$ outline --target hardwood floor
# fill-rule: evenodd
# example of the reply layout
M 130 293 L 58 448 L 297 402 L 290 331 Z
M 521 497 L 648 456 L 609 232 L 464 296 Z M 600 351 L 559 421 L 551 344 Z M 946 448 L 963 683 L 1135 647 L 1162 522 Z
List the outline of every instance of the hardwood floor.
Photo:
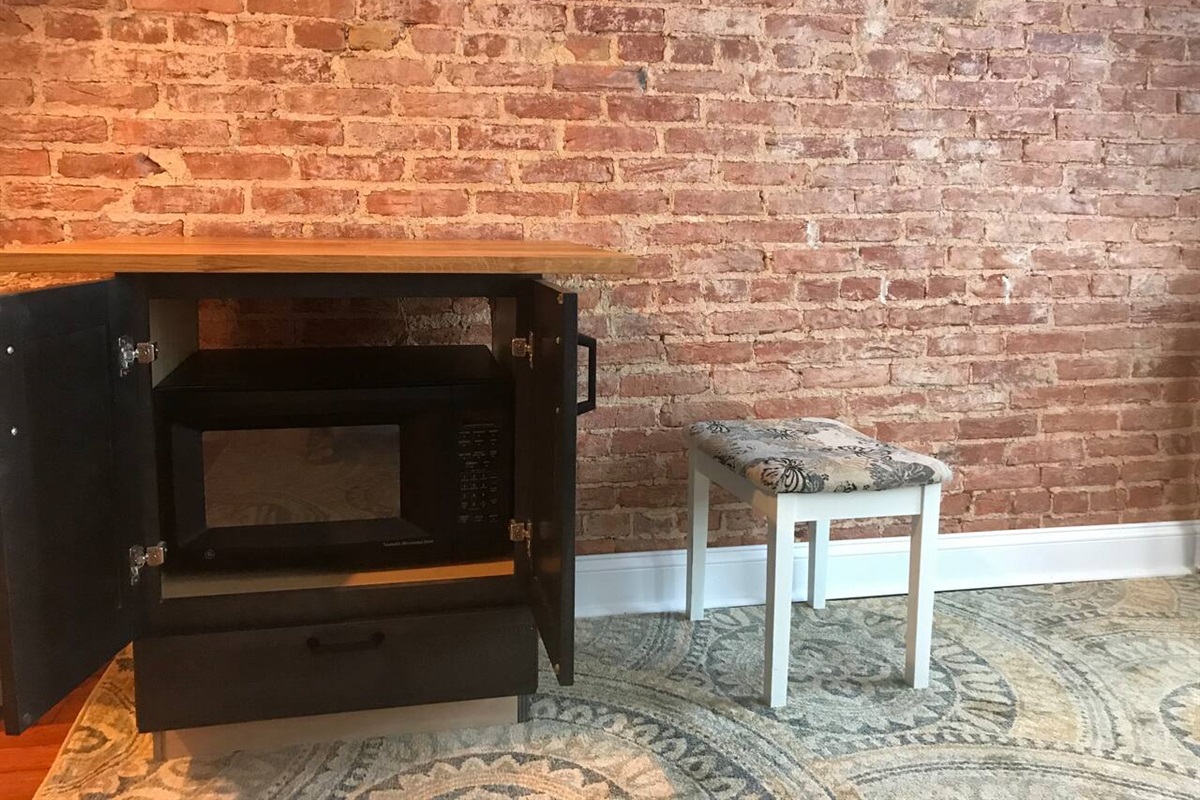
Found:
M 68 732 L 103 671 L 102 669 L 74 690 L 32 727 L 19 736 L 7 736 L 0 733 L 0 800 L 30 800 L 49 770 Z

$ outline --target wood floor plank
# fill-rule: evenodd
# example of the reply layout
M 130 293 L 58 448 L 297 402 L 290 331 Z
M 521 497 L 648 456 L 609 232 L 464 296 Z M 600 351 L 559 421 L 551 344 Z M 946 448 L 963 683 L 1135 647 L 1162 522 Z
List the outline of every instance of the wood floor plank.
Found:
M 0 735 L 0 800 L 31 800 L 48 772 L 71 727 L 102 674 L 103 669 L 82 683 L 32 726 L 19 736 Z

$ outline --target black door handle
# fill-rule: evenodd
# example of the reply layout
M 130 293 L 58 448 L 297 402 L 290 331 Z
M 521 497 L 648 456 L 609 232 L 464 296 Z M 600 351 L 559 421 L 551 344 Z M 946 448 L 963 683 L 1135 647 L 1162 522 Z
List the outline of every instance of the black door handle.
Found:
M 334 642 L 321 642 L 319 638 L 314 636 L 308 638 L 306 644 L 311 653 L 316 654 L 363 651 L 378 649 L 385 639 L 384 632 L 378 631 L 366 639 Z
M 578 345 L 588 349 L 588 369 L 587 400 L 577 404 L 577 414 L 583 414 L 595 410 L 596 406 L 597 343 L 594 337 L 582 334 L 577 334 Z

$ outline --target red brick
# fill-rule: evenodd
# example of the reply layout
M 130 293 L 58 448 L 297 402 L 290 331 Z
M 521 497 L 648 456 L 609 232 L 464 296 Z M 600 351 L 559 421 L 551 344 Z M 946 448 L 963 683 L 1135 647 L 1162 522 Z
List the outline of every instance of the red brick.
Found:
M 144 109 L 152 107 L 157 103 L 159 94 L 157 88 L 151 84 L 123 83 L 52 82 L 44 85 L 44 93 L 47 103 L 59 103 L 75 107 L 94 106 L 98 107 Z
M 723 71 L 693 70 L 667 70 L 659 69 L 654 71 L 651 77 L 651 87 L 657 92 L 680 94 L 729 94 L 739 91 L 742 86 L 742 78 L 738 75 Z
M 723 155 L 748 155 L 758 147 L 759 135 L 749 131 L 712 129 L 672 128 L 664 131 L 664 150 L 668 153 L 709 153 Z
M 750 81 L 749 87 L 752 94 L 763 96 L 798 98 L 833 98 L 837 91 L 837 83 L 830 75 L 818 74 L 790 73 L 786 72 L 776 73 L 760 73 Z
M 468 199 L 465 192 L 458 190 L 422 190 L 418 191 L 396 191 L 374 192 L 367 196 L 366 208 L 369 213 L 389 216 L 435 217 L 446 216 L 462 216 L 468 212 Z
M 673 122 L 699 119 L 699 104 L 696 99 L 669 97 L 637 97 L 615 96 L 608 99 L 608 108 L 610 119 L 622 121 L 640 121 Z
M 516 87 L 546 87 L 551 72 L 548 66 L 537 64 L 487 62 L 478 64 L 450 64 L 444 70 L 453 86 Z
M 89 221 L 75 220 L 70 223 L 71 239 L 78 240 L 135 236 L 140 237 L 178 237 L 183 235 L 183 222 L 179 220 L 165 222 L 119 221 L 115 222 L 105 219 L 98 219 Z
M 405 86 L 428 86 L 434 83 L 433 71 L 421 61 L 398 58 L 369 58 L 364 56 L 344 59 L 343 67 L 350 82 L 358 84 L 375 84 Z
M 1182 61 L 1185 57 L 1187 41 L 1184 37 L 1155 35 L 1117 33 L 1113 32 L 1109 37 L 1117 52 L 1126 56 Z
M 384 181 L 399 181 L 404 174 L 405 160 L 397 156 L 346 156 L 323 153 L 303 154 L 298 160 L 300 176 L 306 179 L 367 182 Z
M 628 7 L 623 8 L 601 6 L 578 8 L 574 10 L 574 20 L 576 28 L 583 31 L 596 32 L 654 32 L 662 30 L 664 25 L 664 13 L 661 9 Z
M 1004 439 L 1033 436 L 1037 433 L 1038 425 L 1037 418 L 1032 416 L 1018 416 L 1008 417 L 996 416 L 996 417 L 973 419 L 962 419 L 959 424 L 959 436 L 965 439 Z
M 458 141 L 460 150 L 501 150 L 505 151 L 526 150 L 549 150 L 554 148 L 554 129 L 546 125 L 507 125 L 471 124 L 458 127 Z
M 585 215 L 601 215 L 652 214 L 666 212 L 668 205 L 667 195 L 660 191 L 605 190 L 597 191 L 579 192 L 579 213 Z
M 710 190 L 678 190 L 674 196 L 674 206 L 676 214 L 693 215 L 750 215 L 760 213 L 762 209 L 762 199 L 760 193 L 752 191 Z
M 93 178 L 132 179 L 141 178 L 165 172 L 165 168 L 150 156 L 143 154 L 73 153 L 68 152 L 61 155 L 57 163 L 57 171 L 60 176 L 71 178 Z
M 33 104 L 34 93 L 32 81 L 25 79 L 10 79 L 0 78 L 0 107 L 15 108 L 27 108 Z
M 122 144 L 168 147 L 193 146 L 215 146 L 228 144 L 230 140 L 229 124 L 222 120 L 211 120 L 189 119 L 185 120 L 119 119 L 114 122 L 113 141 Z
M 95 116 L 75 117 L 40 115 L 0 115 L 0 140 L 7 144 L 19 142 L 103 142 L 107 137 L 108 127 L 105 118 Z
M 565 128 L 563 138 L 564 150 L 570 152 L 651 152 L 657 147 L 657 136 L 653 130 L 634 128 L 623 126 L 609 126 L 568 124 Z
M 953 49 L 1000 50 L 1013 50 L 1022 48 L 1025 40 L 1024 28 L 1013 26 L 997 26 L 975 27 L 951 25 L 946 27 L 943 35 L 946 46 Z
M 160 44 L 167 41 L 169 35 L 166 17 L 149 17 L 144 15 L 128 16 L 112 19 L 109 28 L 109 34 L 112 40 L 144 44 Z
M 5 189 L 3 197 L 4 204 L 8 209 L 25 210 L 94 212 L 99 211 L 120 199 L 123 194 L 123 190 L 112 188 L 63 185 L 33 184 L 10 184 Z
M 482 192 L 475 195 L 476 210 L 481 213 L 528 217 L 548 217 L 559 216 L 567 212 L 571 206 L 571 195 L 566 193 L 546 192 Z
M 221 187 L 161 186 L 141 186 L 134 189 L 133 206 L 136 211 L 154 214 L 241 214 L 245 206 L 241 189 Z
M 670 62 L 678 64 L 705 65 L 713 65 L 716 54 L 716 40 L 710 37 L 678 36 L 672 36 L 669 41 L 670 47 Z
M 238 45 L 250 47 L 282 47 L 286 45 L 287 35 L 287 27 L 283 22 L 256 20 L 237 20 L 231 26 L 233 32 L 234 42 Z
M 272 188 L 255 186 L 251 194 L 251 209 L 268 214 L 324 216 L 339 216 L 352 212 L 357 204 L 357 193 L 353 190 L 343 190 L 316 188 Z
M 184 43 L 198 45 L 222 45 L 226 43 L 229 33 L 229 26 L 223 22 L 216 20 L 197 17 L 180 17 L 173 20 L 173 29 L 175 40 Z
M 557 158 L 529 162 L 520 167 L 521 180 L 530 183 L 570 183 L 574 182 L 599 183 L 611 181 L 613 177 L 613 165 L 611 159 L 597 158 Z
M 566 91 L 598 92 L 603 91 L 640 91 L 644 89 L 645 73 L 639 68 L 626 66 L 562 65 L 554 69 L 553 84 L 555 89 Z
M 234 52 L 225 56 L 225 70 L 233 80 L 249 80 L 267 83 L 299 83 L 328 82 L 332 77 L 332 68 L 330 58 L 324 55 L 287 55 L 250 52 L 246 53 Z M 352 74 L 348 65 L 347 72 Z
M 717 312 L 710 316 L 713 333 L 725 335 L 774 333 L 795 330 L 800 327 L 801 317 L 799 312 L 787 310 L 748 310 L 744 311 Z
M 938 103 L 953 107 L 974 107 L 991 108 L 1012 107 L 1016 105 L 1016 84 L 1012 82 L 990 81 L 964 81 L 936 80 L 935 85 L 935 98 Z
M 886 364 L 859 364 L 854 366 L 810 367 L 803 369 L 801 377 L 802 385 L 808 389 L 840 389 L 885 386 L 890 383 L 890 370 Z
M 710 381 L 707 372 L 681 373 L 676 372 L 668 374 L 659 373 L 628 375 L 621 378 L 619 388 L 620 395 L 624 397 L 641 397 L 645 396 L 668 397 L 700 394 L 710 388 Z
M 0 176 L 44 176 L 49 174 L 50 170 L 49 154 L 46 150 L 0 149 Z
M 291 173 L 291 161 L 283 155 L 259 154 L 239 154 L 189 153 L 184 155 L 185 163 L 193 177 L 199 179 L 281 179 L 289 177 Z
M 496 159 L 471 158 L 422 158 L 415 161 L 413 174 L 415 179 L 423 183 L 480 183 L 492 185 L 510 183 L 510 178 L 506 162 Z
M 253 14 L 282 14 L 292 16 L 307 16 L 331 18 L 341 18 L 353 16 L 355 8 L 354 0 L 245 0 L 247 11 Z
M 1005 351 L 1010 354 L 1053 353 L 1077 353 L 1082 350 L 1084 337 L 1081 333 L 1049 331 L 1049 332 L 1013 333 L 1005 338 Z
M 667 38 L 657 34 L 626 34 L 617 37 L 617 51 L 618 59 L 625 62 L 650 64 L 663 61 L 665 55 Z M 606 56 L 595 60 L 607 60 Z
M 177 111 L 204 113 L 232 113 L 269 111 L 276 107 L 275 91 L 269 87 L 259 86 L 168 86 L 166 100 L 168 106 Z
M 47 10 L 44 17 L 45 35 L 53 39 L 72 39 L 78 41 L 86 41 L 100 39 L 103 35 L 103 30 L 99 20 L 95 17 L 84 14 L 51 10 Z
M 456 37 L 454 31 L 425 28 L 415 28 L 408 31 L 408 40 L 412 45 L 414 50 L 419 53 L 448 54 L 455 52 L 455 43 Z
M 245 145 L 268 145 L 287 146 L 310 145 L 334 145 L 342 143 L 342 130 L 339 122 L 327 121 L 308 121 L 266 119 L 262 120 L 242 120 L 239 134 L 241 143 Z
M 44 218 L 24 219 L 12 218 L 6 215 L 0 218 L 0 245 L 6 245 L 12 243 L 17 243 L 29 245 L 50 243 L 60 241 L 65 237 L 61 224 L 57 220 Z
M 462 118 L 484 118 L 497 116 L 498 98 L 481 95 L 460 95 L 445 93 L 401 93 L 393 99 L 393 107 L 397 117 Z
M 295 87 L 283 89 L 278 95 L 281 106 L 285 111 L 300 114 L 311 114 L 359 116 L 385 116 L 390 114 L 390 94 L 384 90 L 363 88 L 355 89 L 340 87 Z
M 572 54 L 576 61 L 582 62 L 593 61 L 607 61 L 611 59 L 613 39 L 608 36 L 572 35 L 567 37 L 565 46 Z
M 786 394 L 796 389 L 799 385 L 799 376 L 793 370 L 786 368 L 761 368 L 749 370 L 742 368 L 724 368 L 718 367 L 713 370 L 713 390 L 717 395 L 734 394 L 766 394 L 777 395 Z
M 681 343 L 668 343 L 666 350 L 668 362 L 674 364 L 739 364 L 751 362 L 754 352 L 750 343 L 739 342 Z
M 297 47 L 332 52 L 337 52 L 345 49 L 348 45 L 348 33 L 347 26 L 338 22 L 323 20 L 317 21 L 302 21 L 294 23 L 291 27 L 293 32 L 293 38 Z
M 520 118 L 535 119 L 567 119 L 578 120 L 599 118 L 601 109 L 599 98 L 587 96 L 532 95 L 517 95 L 505 97 L 504 106 L 506 112 Z
M 487 28 L 512 28 L 520 30 L 560 31 L 564 29 L 566 24 L 565 10 L 562 6 L 548 3 L 490 3 L 477 5 L 472 11 L 472 15 L 480 26 Z
M 233 14 L 242 11 L 245 0 L 130 0 L 130 6 L 136 9 L 155 10 L 173 12 L 209 12 Z

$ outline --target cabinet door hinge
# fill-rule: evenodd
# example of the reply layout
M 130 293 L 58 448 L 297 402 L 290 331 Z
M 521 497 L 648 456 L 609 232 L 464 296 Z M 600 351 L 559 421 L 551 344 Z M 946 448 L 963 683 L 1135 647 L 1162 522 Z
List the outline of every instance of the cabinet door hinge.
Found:
M 534 334 L 531 332 L 522 338 L 513 338 L 511 341 L 511 350 L 513 358 L 526 358 L 530 366 L 533 367 L 534 347 Z
M 510 540 L 514 542 L 524 542 L 527 555 L 530 554 L 531 546 L 531 534 L 532 528 L 530 522 L 520 521 L 514 519 L 509 522 L 508 528 Z
M 130 586 L 136 586 L 140 580 L 141 570 L 145 567 L 159 567 L 164 563 L 167 548 L 164 542 L 160 542 L 156 545 L 145 547 L 138 545 L 131 546 L 129 550 Z
M 158 342 L 135 342 L 131 337 L 123 336 L 118 339 L 118 354 L 119 374 L 123 377 L 130 373 L 133 364 L 151 364 L 158 358 Z

